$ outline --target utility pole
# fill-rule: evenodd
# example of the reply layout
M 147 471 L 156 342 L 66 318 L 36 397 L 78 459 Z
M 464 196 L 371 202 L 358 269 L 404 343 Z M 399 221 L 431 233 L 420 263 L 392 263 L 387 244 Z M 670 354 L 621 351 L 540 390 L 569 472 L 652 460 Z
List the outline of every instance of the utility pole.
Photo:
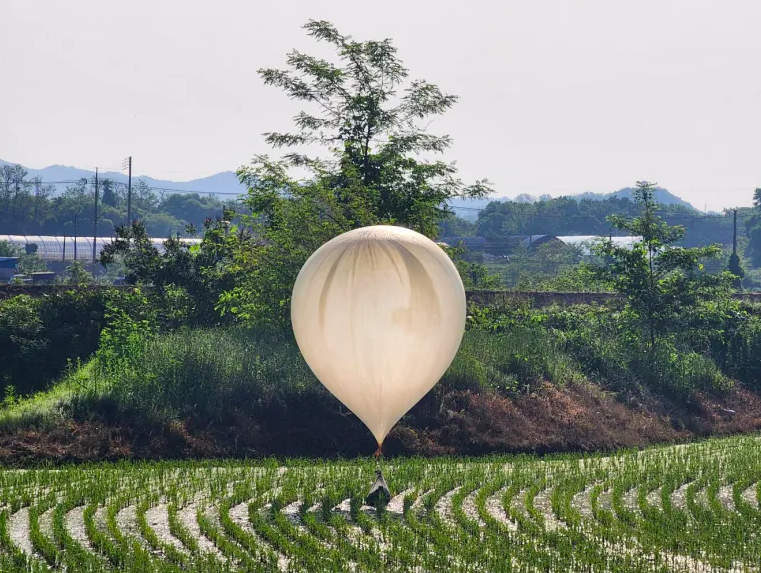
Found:
M 733 255 L 736 255 L 737 245 L 737 209 L 735 208 L 733 213 L 734 217 L 733 226 Z
M 76 213 L 74 216 L 74 261 L 78 260 L 77 259 L 77 244 L 78 240 L 77 229 L 77 222 L 78 216 Z
M 35 194 L 34 217 L 34 221 L 37 222 L 38 209 L 40 189 L 40 180 L 37 176 L 34 181 L 35 189 Z
M 97 233 L 98 211 L 98 169 L 96 166 L 95 179 L 95 188 L 94 211 L 94 229 L 93 238 L 92 257 L 92 261 L 94 265 L 96 262 L 97 244 Z
M 131 226 L 132 222 L 131 215 L 131 180 L 132 162 L 132 158 L 130 155 L 127 160 L 128 164 L 128 185 L 127 208 L 127 225 Z

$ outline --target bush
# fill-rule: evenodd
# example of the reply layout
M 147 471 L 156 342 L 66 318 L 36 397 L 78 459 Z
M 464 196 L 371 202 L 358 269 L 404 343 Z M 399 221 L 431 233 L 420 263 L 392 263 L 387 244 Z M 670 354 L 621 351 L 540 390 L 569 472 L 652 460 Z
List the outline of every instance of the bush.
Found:
M 129 317 L 138 323 L 138 339 L 142 338 L 147 330 L 161 332 L 179 328 L 191 323 L 196 311 L 194 304 L 182 288 L 169 285 L 160 292 L 156 290 L 76 287 L 50 290 L 39 296 L 19 295 L 0 301 L 0 348 L 2 352 L 0 363 L 0 390 L 12 384 L 19 395 L 29 395 L 48 388 L 51 383 L 62 375 L 70 362 L 87 361 L 98 349 L 100 340 L 108 340 L 111 351 L 122 352 L 117 347 L 126 340 L 117 339 L 121 334 L 109 326 L 112 322 Z
M 124 410 L 138 410 L 155 419 L 219 418 L 234 408 L 252 412 L 276 402 L 295 404 L 309 396 L 325 392 L 305 363 L 290 333 L 253 331 L 233 328 L 185 329 L 153 336 L 141 336 L 139 332 L 146 332 L 146 325 L 122 316 L 105 329 L 91 388 L 94 388 L 96 375 L 100 394 L 109 396 Z M 437 388 L 441 392 L 466 389 L 478 391 L 518 391 L 533 387 L 546 380 L 560 385 L 579 377 L 571 359 L 558 345 L 547 340 L 546 331 L 526 328 L 508 333 L 494 333 L 476 329 L 467 332 L 457 357 Z
M 19 395 L 31 394 L 44 389 L 63 372 L 69 362 L 79 359 L 86 359 L 95 352 L 101 327 L 104 322 L 104 301 L 102 292 L 95 290 L 54 291 L 37 299 L 23 294 L 0 301 L 0 347 L 3 351 L 0 363 L 0 383 L 4 387 L 12 385 Z
M 722 345 L 715 352 L 717 362 L 727 374 L 756 388 L 761 388 L 761 316 L 758 315 L 759 309 L 753 308 L 754 314 L 749 313 L 735 322 L 735 328 L 727 331 Z
M 730 386 L 731 367 L 724 368 L 716 362 L 705 337 L 705 323 L 719 320 L 705 311 L 694 314 L 704 322 L 689 329 L 683 337 L 663 338 L 655 353 L 649 353 L 636 317 L 623 303 L 603 307 L 592 305 L 557 306 L 534 309 L 521 305 L 504 305 L 481 309 L 471 309 L 471 323 L 476 329 L 497 331 L 508 339 L 503 346 L 506 372 L 513 373 L 524 387 L 527 381 L 543 378 L 556 384 L 573 377 L 577 370 L 600 385 L 618 391 L 639 391 L 644 389 L 683 397 L 693 390 L 724 390 Z M 756 362 L 749 356 L 750 348 L 740 345 L 739 340 L 746 340 L 745 335 L 738 334 L 735 353 L 744 356 L 734 368 L 736 372 L 751 371 Z

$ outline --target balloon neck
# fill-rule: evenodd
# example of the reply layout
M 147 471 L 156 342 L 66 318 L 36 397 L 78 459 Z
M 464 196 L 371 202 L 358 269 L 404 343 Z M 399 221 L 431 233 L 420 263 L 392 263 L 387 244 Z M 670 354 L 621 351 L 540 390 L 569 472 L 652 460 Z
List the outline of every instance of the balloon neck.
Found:
M 382 445 L 380 442 L 378 445 L 378 449 L 375 451 L 374 456 L 377 462 L 378 461 L 379 461 L 382 456 Z

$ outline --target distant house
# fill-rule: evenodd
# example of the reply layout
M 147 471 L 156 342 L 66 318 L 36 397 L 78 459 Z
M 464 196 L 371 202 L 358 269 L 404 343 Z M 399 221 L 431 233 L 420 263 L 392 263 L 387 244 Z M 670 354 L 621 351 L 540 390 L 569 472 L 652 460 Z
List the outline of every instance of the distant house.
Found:
M 16 273 L 18 262 L 18 257 L 0 257 L 0 282 L 8 282 Z

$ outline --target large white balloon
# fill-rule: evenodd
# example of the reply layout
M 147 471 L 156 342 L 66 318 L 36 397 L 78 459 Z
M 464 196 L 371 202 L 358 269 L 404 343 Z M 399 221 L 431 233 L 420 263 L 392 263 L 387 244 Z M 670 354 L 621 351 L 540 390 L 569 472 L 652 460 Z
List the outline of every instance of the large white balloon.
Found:
M 326 243 L 311 256 L 300 271 L 293 290 L 291 317 L 296 340 L 304 358 L 317 377 L 334 395 L 366 424 L 380 445 L 396 422 L 435 385 L 449 366 L 459 347 L 463 335 L 466 316 L 465 292 L 458 271 L 446 253 L 425 236 L 405 228 L 390 226 L 371 226 L 347 232 Z

